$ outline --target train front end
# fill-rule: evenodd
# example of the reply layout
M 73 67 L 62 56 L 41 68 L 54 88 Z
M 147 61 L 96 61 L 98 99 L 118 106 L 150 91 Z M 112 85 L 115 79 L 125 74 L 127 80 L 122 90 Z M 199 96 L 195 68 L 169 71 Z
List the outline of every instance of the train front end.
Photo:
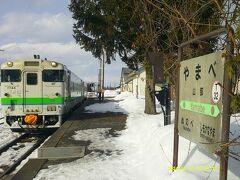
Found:
M 24 60 L 10 61 L 1 64 L 1 113 L 5 119 L 5 126 L 9 127 L 12 131 L 35 130 L 40 130 L 59 127 L 62 122 L 64 99 L 64 67 L 62 64 L 51 61 L 36 59 L 29 60 Z

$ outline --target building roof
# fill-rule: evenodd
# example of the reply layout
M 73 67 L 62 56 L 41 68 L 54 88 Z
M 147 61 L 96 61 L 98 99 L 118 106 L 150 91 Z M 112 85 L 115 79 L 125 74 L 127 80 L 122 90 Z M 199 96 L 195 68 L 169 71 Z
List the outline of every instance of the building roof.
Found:
M 131 73 L 133 70 L 129 69 L 130 68 L 123 67 L 121 73 L 121 75 L 123 75 Z
M 134 71 L 128 68 L 124 67 L 123 67 L 121 71 L 121 75 L 120 84 L 125 84 L 128 79 L 129 79 L 129 75 Z

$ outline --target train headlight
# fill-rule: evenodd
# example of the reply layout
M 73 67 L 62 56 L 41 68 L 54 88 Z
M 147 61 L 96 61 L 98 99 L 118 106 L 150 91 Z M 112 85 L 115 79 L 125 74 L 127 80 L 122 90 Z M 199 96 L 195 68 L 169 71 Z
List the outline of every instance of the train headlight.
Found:
M 58 64 L 57 63 L 53 61 L 54 62 L 51 62 L 52 67 L 57 67 Z
M 14 62 L 11 61 L 7 62 L 7 66 L 10 67 L 14 66 L 13 65 L 13 63 Z

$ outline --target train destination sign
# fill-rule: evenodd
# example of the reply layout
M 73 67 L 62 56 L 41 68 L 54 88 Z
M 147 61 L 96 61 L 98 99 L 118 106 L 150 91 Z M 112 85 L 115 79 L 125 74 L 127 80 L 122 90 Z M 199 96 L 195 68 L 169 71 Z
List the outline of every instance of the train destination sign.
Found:
M 186 60 L 181 62 L 180 73 L 180 78 L 179 101 L 180 102 L 179 109 L 179 119 L 178 123 L 179 135 L 197 144 L 211 152 L 213 152 L 216 150 L 217 144 L 220 140 L 221 110 L 222 112 L 222 101 L 221 97 L 222 91 L 221 85 L 223 84 L 224 62 L 224 58 L 222 56 L 223 52 L 222 51 Z

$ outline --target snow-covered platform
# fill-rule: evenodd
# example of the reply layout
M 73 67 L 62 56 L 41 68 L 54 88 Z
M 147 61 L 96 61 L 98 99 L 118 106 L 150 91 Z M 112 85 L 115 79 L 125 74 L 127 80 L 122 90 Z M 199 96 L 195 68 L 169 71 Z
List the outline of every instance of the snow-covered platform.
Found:
M 104 137 L 113 137 L 118 136 L 118 131 L 124 130 L 127 117 L 127 115 L 117 112 L 94 113 L 83 111 L 82 107 L 75 111 L 69 119 L 38 149 L 38 159 L 30 159 L 18 172 L 13 178 L 19 179 L 20 176 L 23 179 L 33 179 L 40 170 L 46 168 L 50 165 L 64 163 L 73 161 L 93 152 L 98 152 L 100 156 L 104 154 L 107 155 L 113 153 L 108 150 L 103 150 L 103 148 L 97 146 L 91 147 L 92 142 L 88 139 L 91 137 L 99 140 L 98 144 L 102 144 L 107 149 L 108 144 L 100 137 L 104 134 Z M 86 105 L 99 103 L 97 99 L 89 99 L 86 103 Z M 99 102 L 102 103 L 107 103 L 111 101 L 105 99 L 104 102 Z M 95 135 L 99 134 L 99 137 Z M 109 146 L 113 146 L 110 143 Z M 118 151 L 116 147 L 116 152 Z
M 15 177 L 18 179 L 31 179 L 35 176 L 34 180 L 51 179 L 58 179 L 62 180 L 71 179 L 79 179 L 83 180 L 96 179 L 114 179 L 118 180 L 127 179 L 141 180 L 170 179 L 175 180 L 184 179 L 189 180 L 212 179 L 219 179 L 220 169 L 219 158 L 215 155 L 210 154 L 192 142 L 189 141 L 180 136 L 179 139 L 179 167 L 176 171 L 172 172 L 173 139 L 174 131 L 173 123 L 164 127 L 164 117 L 159 108 L 156 115 L 144 114 L 145 99 L 140 97 L 137 98 L 130 93 L 126 92 L 116 96 L 113 100 L 102 103 L 95 100 L 92 104 L 88 101 L 91 105 L 86 107 L 84 112 L 77 110 L 69 120 L 71 124 L 67 130 L 62 135 L 59 141 L 56 139 L 57 147 L 78 146 L 86 146 L 83 158 L 71 158 L 51 160 L 47 159 L 30 160 L 28 164 L 21 169 Z M 228 167 L 228 179 L 239 179 L 240 175 L 239 166 L 240 168 L 240 161 L 230 157 Z M 231 117 L 231 130 L 230 137 L 233 139 L 240 137 L 239 130 L 240 113 Z M 229 149 L 233 152 L 239 155 L 240 150 L 239 146 L 235 146 Z M 34 152 L 32 158 L 38 157 Z M 127 113 L 127 119 L 125 124 L 126 115 L 122 115 Z

